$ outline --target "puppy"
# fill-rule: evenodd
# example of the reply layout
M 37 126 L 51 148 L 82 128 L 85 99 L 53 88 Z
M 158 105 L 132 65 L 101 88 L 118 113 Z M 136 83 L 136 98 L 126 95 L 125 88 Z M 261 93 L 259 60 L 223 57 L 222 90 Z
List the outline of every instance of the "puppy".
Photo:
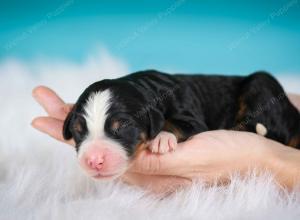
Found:
M 298 111 L 289 101 L 279 83 L 270 74 L 263 72 L 258 72 L 245 77 L 238 76 L 186 75 L 170 75 L 153 70 L 148 70 L 131 74 L 121 78 L 109 80 L 103 80 L 90 85 L 82 94 L 65 120 L 63 131 L 63 135 L 66 140 L 74 138 L 80 163 L 89 176 L 99 179 L 113 179 L 124 173 L 134 155 L 141 150 L 147 148 L 153 152 L 162 154 L 176 149 L 177 143 L 181 142 L 198 133 L 210 130 L 223 129 L 254 132 L 293 147 L 300 148 L 300 115 Z

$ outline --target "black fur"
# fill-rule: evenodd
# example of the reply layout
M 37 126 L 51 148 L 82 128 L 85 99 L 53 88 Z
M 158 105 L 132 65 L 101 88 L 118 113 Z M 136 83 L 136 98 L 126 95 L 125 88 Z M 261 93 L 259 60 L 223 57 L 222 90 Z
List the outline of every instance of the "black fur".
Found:
M 87 88 L 80 97 L 65 122 L 63 135 L 67 139 L 74 138 L 78 148 L 87 131 L 85 122 L 82 116 L 83 112 L 82 108 L 91 94 L 98 91 L 102 91 L 109 88 L 112 93 L 112 105 L 108 112 L 108 118 L 105 125 L 105 131 L 107 136 L 120 142 L 125 148 L 129 155 L 133 155 L 138 144 L 154 138 L 160 131 L 164 130 L 174 132 L 180 142 L 198 133 L 210 130 L 223 129 L 238 130 L 254 132 L 257 123 L 263 124 L 268 130 L 267 137 L 293 147 L 300 148 L 300 113 L 290 102 L 276 79 L 266 72 L 258 72 L 246 77 L 211 75 L 170 75 L 153 70 L 149 70 L 131 74 L 121 78 L 96 82 Z M 74 123 L 79 117 L 82 127 L 80 135 L 74 128 Z M 118 129 L 113 128 L 113 122 L 119 121 L 121 125 Z

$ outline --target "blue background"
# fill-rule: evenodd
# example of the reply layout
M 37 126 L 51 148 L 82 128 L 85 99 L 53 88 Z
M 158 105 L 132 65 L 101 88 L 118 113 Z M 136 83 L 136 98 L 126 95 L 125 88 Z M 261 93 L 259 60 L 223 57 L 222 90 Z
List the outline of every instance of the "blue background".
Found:
M 287 73 L 300 74 L 300 1 L 294 0 L 260 1 L 256 0 L 234 1 L 196 1 L 190 0 L 168 1 L 144 1 L 140 0 L 128 1 L 91 1 L 75 0 L 60 1 L 56 0 L 50 1 L 29 0 L 29 1 L 2 0 L 0 4 L 0 60 L 9 57 L 15 57 L 27 60 L 41 57 L 79 61 L 99 48 L 105 48 L 114 55 L 127 61 L 132 71 L 149 68 L 179 71 L 214 73 L 242 74 L 261 69 L 268 70 L 278 74 Z

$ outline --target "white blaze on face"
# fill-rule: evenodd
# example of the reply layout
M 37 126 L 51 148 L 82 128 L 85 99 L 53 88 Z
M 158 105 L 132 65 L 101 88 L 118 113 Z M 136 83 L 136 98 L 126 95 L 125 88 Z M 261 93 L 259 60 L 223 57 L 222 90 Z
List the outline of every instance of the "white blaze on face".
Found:
M 119 160 L 126 161 L 128 160 L 125 149 L 117 142 L 110 138 L 106 136 L 104 129 L 105 124 L 107 117 L 107 113 L 111 105 L 111 93 L 108 89 L 103 91 L 91 94 L 84 108 L 84 117 L 86 121 L 87 129 L 87 135 L 81 145 L 80 144 L 78 155 L 80 160 L 86 160 L 86 157 L 91 157 L 92 152 L 96 149 L 99 149 L 104 152 L 110 152 L 106 154 L 107 166 L 111 166 L 115 170 L 121 170 L 125 168 L 123 167 L 116 168 Z M 105 170 L 110 170 L 110 168 L 106 168 Z M 113 156 L 107 156 L 111 154 Z
M 101 92 L 97 92 L 92 94 L 89 98 L 84 108 L 85 115 L 84 116 L 86 121 L 89 134 L 89 138 L 95 139 L 96 138 L 103 138 L 104 136 L 104 125 L 107 118 L 107 112 L 110 107 L 111 95 L 110 91 L 108 89 Z

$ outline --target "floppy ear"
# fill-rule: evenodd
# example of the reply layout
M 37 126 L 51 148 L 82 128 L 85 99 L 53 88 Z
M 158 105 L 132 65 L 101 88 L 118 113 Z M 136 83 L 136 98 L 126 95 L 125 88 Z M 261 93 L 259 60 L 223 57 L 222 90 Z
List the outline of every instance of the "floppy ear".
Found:
M 63 136 L 65 140 L 70 140 L 73 136 L 70 129 L 70 125 L 73 115 L 73 111 L 71 111 L 67 116 L 64 122 L 63 129 Z
M 164 125 L 165 121 L 164 115 L 159 110 L 151 108 L 148 112 L 149 120 L 149 138 L 152 139 L 161 131 Z

